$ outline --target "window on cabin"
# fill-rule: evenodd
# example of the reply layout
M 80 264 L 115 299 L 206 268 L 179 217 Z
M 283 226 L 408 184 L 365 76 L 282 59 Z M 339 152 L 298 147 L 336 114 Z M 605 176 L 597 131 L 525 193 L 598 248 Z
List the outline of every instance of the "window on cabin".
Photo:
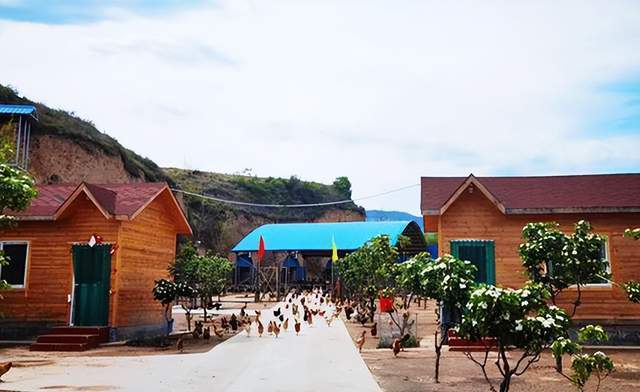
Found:
M 609 275 L 611 272 L 610 256 L 609 249 L 609 245 L 608 238 L 604 236 L 604 240 L 601 244 L 600 249 L 600 258 L 606 260 L 606 270 Z M 585 284 L 590 285 L 598 285 L 609 284 L 609 280 L 598 278 Z
M 603 241 L 600 246 L 600 258 L 606 260 L 606 272 L 611 275 L 611 268 L 610 259 L 608 238 L 605 236 Z M 553 274 L 553 265 L 550 261 L 545 263 L 542 263 L 541 267 L 543 275 L 549 274 Z M 606 285 L 610 283 L 607 279 L 597 278 L 595 279 L 584 283 L 584 285 Z
M 13 242 L 0 242 L 0 249 L 4 253 L 4 257 L 7 264 L 0 266 L 0 280 L 4 280 L 13 287 L 20 288 L 25 286 L 28 249 L 28 242 L 11 241 Z

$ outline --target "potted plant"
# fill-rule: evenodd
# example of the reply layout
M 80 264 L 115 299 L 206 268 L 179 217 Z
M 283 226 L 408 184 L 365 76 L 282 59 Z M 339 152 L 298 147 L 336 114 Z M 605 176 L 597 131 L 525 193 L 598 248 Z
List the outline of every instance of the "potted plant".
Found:
M 392 312 L 394 307 L 395 289 L 387 287 L 380 291 L 379 306 L 380 304 L 380 312 Z

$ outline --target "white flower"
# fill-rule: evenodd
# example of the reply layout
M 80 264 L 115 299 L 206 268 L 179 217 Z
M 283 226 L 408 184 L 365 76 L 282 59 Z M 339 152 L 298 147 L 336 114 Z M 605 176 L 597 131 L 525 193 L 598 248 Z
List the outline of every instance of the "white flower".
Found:
M 530 295 L 530 291 L 526 289 L 524 289 L 521 294 L 521 296 L 525 298 L 529 296 Z
M 467 287 L 466 284 L 462 283 L 459 284 L 460 289 L 463 289 Z
M 522 301 L 521 305 L 523 306 L 527 306 L 528 305 L 528 301 L 524 300 L 525 301 Z
M 515 328 L 515 331 L 519 331 L 518 332 L 523 330 L 523 327 L 521 323 L 519 322 L 518 322 Z

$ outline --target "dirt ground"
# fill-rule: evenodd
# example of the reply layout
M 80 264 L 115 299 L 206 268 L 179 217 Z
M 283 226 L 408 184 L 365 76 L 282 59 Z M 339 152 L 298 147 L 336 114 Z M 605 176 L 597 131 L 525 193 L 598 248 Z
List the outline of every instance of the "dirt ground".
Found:
M 363 330 L 367 331 L 365 344 L 361 355 L 379 384 L 385 392 L 442 391 L 468 392 L 490 390 L 479 367 L 470 360 L 461 352 L 449 352 L 446 345 L 443 349 L 440 371 L 440 384 L 435 384 L 434 377 L 435 354 L 433 349 L 436 324 L 434 305 L 430 301 L 425 308 L 412 305 L 410 310 L 417 312 L 418 326 L 418 334 L 421 339 L 421 347 L 417 348 L 407 349 L 395 358 L 390 349 L 377 349 L 378 338 L 372 338 L 370 333 L 371 323 L 364 326 L 352 321 L 345 321 L 348 330 L 354 341 Z M 523 376 L 512 378 L 512 391 L 575 391 L 571 384 L 555 372 L 553 358 L 549 352 L 543 354 L 540 362 L 536 363 Z M 603 382 L 599 390 L 622 392 L 640 391 L 640 350 L 601 350 L 610 355 L 616 366 L 616 371 Z M 500 374 L 494 365 L 488 365 L 489 375 L 497 388 L 500 380 Z M 586 391 L 595 391 L 595 383 L 586 387 Z M 475 353 L 477 358 L 484 353 Z M 565 366 L 568 366 L 568 359 L 565 359 Z

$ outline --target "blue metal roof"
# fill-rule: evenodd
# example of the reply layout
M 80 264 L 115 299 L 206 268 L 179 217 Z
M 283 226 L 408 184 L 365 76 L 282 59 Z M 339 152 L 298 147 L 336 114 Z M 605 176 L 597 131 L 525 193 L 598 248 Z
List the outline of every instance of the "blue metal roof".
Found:
M 374 237 L 385 234 L 389 236 L 392 244 L 396 244 L 398 238 L 409 225 L 415 225 L 416 230 L 421 231 L 415 222 L 407 221 L 379 221 L 377 222 L 347 222 L 325 223 L 303 223 L 269 224 L 258 227 L 241 240 L 231 251 L 236 252 L 254 252 L 258 250 L 260 235 L 264 238 L 265 250 L 270 251 L 331 251 L 333 238 L 339 251 L 352 251 L 359 248 Z
M 31 105 L 22 105 L 4 104 L 0 104 L 0 114 L 10 114 L 25 115 L 36 114 L 36 110 L 35 106 Z

